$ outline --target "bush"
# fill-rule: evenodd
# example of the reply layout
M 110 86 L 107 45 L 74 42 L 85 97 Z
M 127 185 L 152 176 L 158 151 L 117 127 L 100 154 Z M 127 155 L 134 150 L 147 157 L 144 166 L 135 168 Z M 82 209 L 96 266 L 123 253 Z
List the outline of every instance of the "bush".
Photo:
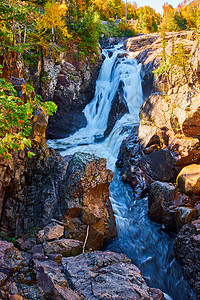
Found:
M 24 94 L 26 92 L 27 99 L 25 103 L 18 97 L 16 92 L 12 84 L 7 82 L 1 78 L 0 81 L 0 155 L 6 158 L 10 159 L 12 157 L 11 153 L 20 150 L 22 150 L 26 147 L 31 147 L 31 141 L 29 137 L 32 126 L 31 125 L 31 120 L 36 109 L 36 108 L 40 107 L 45 114 L 53 115 L 51 114 L 56 111 L 56 106 L 53 102 L 49 102 L 41 103 L 41 97 L 38 95 L 33 96 L 34 92 L 33 86 L 27 85 L 22 86 Z M 29 150 L 28 155 L 34 155 Z

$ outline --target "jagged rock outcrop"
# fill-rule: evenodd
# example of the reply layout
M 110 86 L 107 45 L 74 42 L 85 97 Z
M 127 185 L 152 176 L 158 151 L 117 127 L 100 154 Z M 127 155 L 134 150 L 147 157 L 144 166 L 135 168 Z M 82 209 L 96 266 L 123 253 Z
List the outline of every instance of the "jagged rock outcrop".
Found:
M 62 261 L 63 270 L 71 288 L 76 291 L 77 291 L 87 299 L 161 299 L 165 299 L 163 294 L 159 289 L 157 292 L 153 289 L 149 289 L 141 275 L 139 269 L 130 262 L 132 261 L 124 255 L 107 251 L 105 252 L 96 252 L 82 254 L 73 258 L 64 258 Z
M 27 299 L 70 300 L 108 299 L 135 299 L 164 300 L 164 294 L 158 289 L 149 288 L 145 282 L 138 268 L 130 262 L 132 261 L 124 255 L 108 251 L 102 252 L 97 251 L 89 253 L 81 254 L 75 257 L 63 258 L 59 265 L 38 252 L 32 255 L 28 255 L 15 249 L 12 243 L 0 242 L 0 267 L 2 271 L 0 274 L 0 293 L 1 299 L 16 299 L 20 300 Z M 10 256 L 10 251 L 14 251 L 18 253 L 18 257 L 15 256 L 12 260 L 5 260 Z M 3 278 L 6 262 L 6 270 L 10 270 Z M 20 263 L 16 267 L 16 262 L 20 255 Z
M 109 197 L 109 186 L 113 175 L 111 171 L 107 170 L 106 165 L 106 160 L 98 158 L 93 155 L 80 153 L 75 153 L 69 163 L 65 179 L 65 184 L 67 193 L 66 200 L 68 208 L 64 215 L 63 222 L 69 224 L 68 229 L 68 236 L 84 241 L 86 234 L 86 230 L 88 227 L 88 237 L 86 246 L 87 248 L 98 249 L 102 248 L 105 239 L 107 240 L 116 236 L 116 227 L 113 212 L 111 215 L 112 209 Z
M 199 48 L 193 32 L 182 32 L 178 33 L 167 33 L 165 39 L 167 43 L 166 48 L 166 55 L 171 54 L 172 36 L 174 45 L 176 45 L 181 41 L 191 53 L 192 57 L 188 71 L 191 80 L 193 80 L 193 85 L 188 86 L 183 75 L 180 76 L 182 80 L 177 80 L 177 85 L 167 91 L 162 89 L 163 77 L 156 77 L 154 83 L 151 87 L 151 92 L 156 92 L 146 99 L 142 107 L 140 112 L 139 141 L 141 148 L 141 154 L 140 169 L 145 173 L 147 185 L 148 186 L 155 180 L 175 182 L 177 176 L 181 169 L 190 164 L 200 162 L 200 155 L 198 133 L 198 125 L 196 131 L 186 130 L 186 125 L 191 120 L 191 126 L 195 128 L 194 124 L 194 116 L 198 115 L 199 107 L 198 95 L 199 91 L 198 78 L 198 60 Z M 141 74 L 144 81 L 150 72 L 153 77 L 152 71 L 156 69 L 159 65 L 161 60 L 162 44 L 162 38 L 157 34 L 150 34 L 129 39 L 126 44 L 129 51 L 136 51 L 131 54 L 138 62 L 142 64 Z M 143 88 L 144 94 L 148 91 Z
M 199 298 L 200 292 L 200 262 L 199 258 L 200 254 L 200 218 L 182 227 L 181 231 L 179 233 L 174 242 L 174 250 L 175 256 L 180 264 L 182 265 L 183 273 L 185 277 L 196 293 Z
M 86 125 L 86 120 L 82 111 L 87 104 L 92 100 L 94 96 L 96 80 L 98 76 L 102 61 L 101 58 L 95 60 L 95 63 L 91 62 L 88 58 L 76 60 L 72 57 L 68 58 L 64 55 L 58 62 L 54 59 L 44 58 L 44 70 L 48 75 L 48 80 L 51 81 L 44 85 L 43 90 L 44 98 L 53 100 L 58 106 L 56 114 L 50 117 L 47 132 L 48 138 L 61 138 L 65 137 Z

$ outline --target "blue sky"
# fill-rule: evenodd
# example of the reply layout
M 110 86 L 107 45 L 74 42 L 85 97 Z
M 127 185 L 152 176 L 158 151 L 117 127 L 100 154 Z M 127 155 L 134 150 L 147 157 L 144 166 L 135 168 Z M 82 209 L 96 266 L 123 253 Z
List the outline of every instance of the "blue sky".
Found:
M 182 0 L 167 0 L 169 1 L 165 0 L 166 1 L 162 0 L 134 0 L 136 1 L 132 0 L 129 0 L 127 1 L 131 3 L 136 2 L 139 8 L 139 6 L 142 6 L 148 5 L 150 6 L 156 10 L 156 12 L 158 12 L 162 14 L 163 12 L 162 7 L 165 2 L 167 2 L 173 6 L 175 9 L 178 5 L 178 4 L 182 2 Z

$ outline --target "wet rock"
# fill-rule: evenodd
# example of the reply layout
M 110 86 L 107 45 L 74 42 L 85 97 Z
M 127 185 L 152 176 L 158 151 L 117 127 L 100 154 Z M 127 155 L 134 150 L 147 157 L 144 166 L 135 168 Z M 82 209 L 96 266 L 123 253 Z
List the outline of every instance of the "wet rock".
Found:
M 51 260 L 52 260 L 57 263 L 58 266 L 61 262 L 63 257 L 61 254 L 48 254 L 48 258 Z
M 115 220 L 111 205 L 109 198 L 109 186 L 112 179 L 112 172 L 106 168 L 106 159 L 98 158 L 93 155 L 81 153 L 75 153 L 69 163 L 66 175 L 65 182 L 67 196 L 66 200 L 67 204 L 67 212 L 65 208 L 65 215 L 63 221 L 66 225 L 66 229 L 68 230 L 68 236 L 71 238 L 83 241 L 85 240 L 87 228 L 89 225 L 89 234 L 86 246 L 87 248 L 100 249 L 103 247 L 104 241 L 112 238 L 116 236 L 116 227 Z M 65 201 L 63 205 L 64 209 L 66 206 Z M 72 225 L 67 226 L 67 222 Z
M 176 181 L 176 183 L 181 190 L 182 191 L 187 194 L 199 194 L 200 192 L 200 165 L 194 164 L 184 167 L 178 175 Z
M 70 239 L 62 239 L 60 240 L 44 243 L 44 250 L 46 255 L 49 254 L 60 254 L 64 256 L 78 255 L 79 254 L 82 252 L 83 244 L 81 241 Z
M 42 255 L 44 255 L 44 250 L 42 245 L 40 244 L 38 245 L 36 245 L 31 249 L 33 254 L 38 253 Z
M 62 184 L 67 165 L 67 161 L 59 155 L 55 154 L 55 151 L 42 148 L 34 151 L 38 154 L 31 159 L 27 157 L 20 157 L 20 154 L 16 154 L 13 160 L 8 163 L 5 163 L 6 172 L 3 181 L 5 183 L 2 188 L 3 210 L 1 216 L 1 230 L 9 235 L 14 236 L 21 237 L 28 232 L 31 234 L 35 234 L 41 228 L 47 224 L 55 215 L 58 209 L 59 203 L 59 199 L 63 193 Z M 19 173 L 19 178 L 15 176 L 16 172 Z
M 37 235 L 37 239 L 38 243 L 43 243 L 44 241 L 55 240 L 53 239 L 58 239 L 64 235 L 64 226 L 62 226 L 54 222 L 46 226 L 41 230 L 39 231 Z
M 123 87 L 122 82 L 120 82 L 118 90 L 112 101 L 111 107 L 108 118 L 107 127 L 104 133 L 104 136 L 107 137 L 111 132 L 117 120 L 121 119 L 121 118 L 124 114 L 129 113 L 129 111 L 128 106 L 125 99 L 123 95 Z
M 63 269 L 70 286 L 73 290 L 77 291 L 87 299 L 156 299 L 151 296 L 149 289 L 141 275 L 139 269 L 134 265 L 131 262 L 125 255 L 107 251 L 105 252 L 100 252 L 96 251 L 94 252 L 82 254 L 73 258 L 64 258 L 62 261 Z
M 198 296 L 200 295 L 200 262 L 199 258 L 200 254 L 200 218 L 186 225 L 184 225 L 178 235 L 174 241 L 174 250 L 175 256 L 182 267 L 183 273 L 185 277 L 188 282 L 192 287 Z
M 83 297 L 79 297 L 79 295 L 71 289 L 70 288 L 67 281 L 65 277 L 60 271 L 60 270 L 55 262 L 49 261 L 39 261 L 35 259 L 34 262 L 34 270 L 36 277 L 37 283 L 40 287 L 42 290 L 45 299 L 54 300 L 56 299 L 61 300 L 80 300 L 85 298 Z

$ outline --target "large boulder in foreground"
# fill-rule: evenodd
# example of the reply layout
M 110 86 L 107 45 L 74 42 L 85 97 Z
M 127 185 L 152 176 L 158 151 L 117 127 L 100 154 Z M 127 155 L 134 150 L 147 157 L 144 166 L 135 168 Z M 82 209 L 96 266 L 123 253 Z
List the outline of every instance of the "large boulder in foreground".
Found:
M 110 251 L 102 252 L 97 251 L 89 253 L 81 254 L 75 257 L 63 258 L 60 265 L 41 254 L 37 253 L 30 255 L 24 252 L 16 252 L 12 243 L 0 242 L 0 298 L 3 299 L 23 300 L 27 299 L 62 300 L 79 300 L 122 299 L 126 300 L 133 299 L 140 300 L 144 299 L 155 300 L 164 300 L 164 295 L 160 290 L 149 288 L 142 277 L 138 268 L 130 262 L 132 261 L 124 255 L 115 253 Z M 19 260 L 19 266 L 15 263 Z M 12 258 L 8 262 L 8 257 Z
M 164 299 L 163 293 L 159 290 L 150 289 L 147 285 L 142 277 L 139 269 L 131 263 L 131 260 L 124 255 L 108 251 L 103 252 L 95 251 L 96 252 L 86 253 L 75 257 L 63 258 L 62 263 L 63 269 L 71 288 L 87 299 L 91 299 L 95 300 L 100 299 L 122 299 L 126 300 L 133 299 L 137 300 L 142 299 L 155 299 L 160 300 Z
M 174 242 L 174 250 L 175 256 L 180 264 L 182 265 L 183 273 L 188 282 L 192 287 L 198 296 L 200 296 L 200 240 L 200 218 L 182 227 L 181 231 L 179 233 Z
M 116 224 L 109 197 L 109 186 L 112 180 L 113 174 L 106 167 L 106 159 L 95 157 L 94 155 L 82 153 L 75 153 L 69 162 L 65 178 L 66 200 L 63 199 L 62 203 L 65 213 L 63 218 L 63 222 L 65 225 L 65 238 L 72 238 L 77 240 L 84 241 L 88 231 L 88 236 L 86 248 L 101 249 L 105 241 L 110 239 L 116 236 Z M 65 208 L 67 204 L 67 212 Z

